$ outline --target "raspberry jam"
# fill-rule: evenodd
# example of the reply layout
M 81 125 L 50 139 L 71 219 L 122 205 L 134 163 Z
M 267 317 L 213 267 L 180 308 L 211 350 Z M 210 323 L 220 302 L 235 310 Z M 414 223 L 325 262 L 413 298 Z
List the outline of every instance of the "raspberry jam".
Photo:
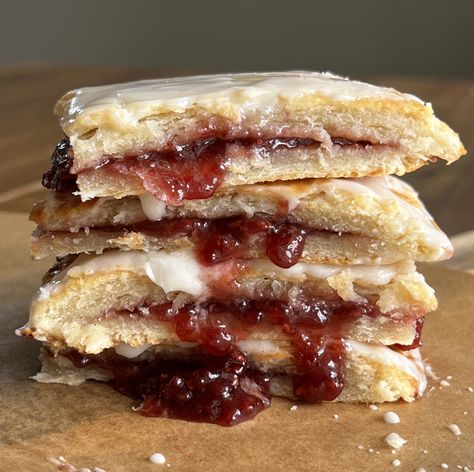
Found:
M 197 344 L 196 352 L 189 361 L 167 360 L 156 355 L 147 356 L 146 352 L 136 359 L 129 359 L 119 356 L 112 349 L 97 355 L 82 355 L 74 351 L 62 352 L 79 368 L 93 362 L 112 372 L 114 385 L 117 390 L 143 402 L 138 411 L 144 416 L 158 416 L 208 422 L 228 426 L 250 419 L 270 405 L 270 375 L 257 370 L 238 346 L 238 342 L 245 339 L 257 329 L 280 328 L 283 337 L 289 338 L 293 352 L 293 392 L 298 399 L 309 402 L 331 401 L 338 397 L 344 386 L 344 368 L 345 350 L 342 338 L 349 325 L 361 316 L 380 316 L 377 307 L 338 300 L 329 301 L 313 299 L 286 301 L 241 299 L 232 301 L 210 300 L 201 304 L 187 304 L 176 311 L 170 303 L 138 307 L 134 310 L 107 316 L 146 317 L 169 323 L 180 340 Z
M 76 179 L 75 175 L 70 173 L 73 162 L 73 152 L 68 138 L 66 137 L 58 143 L 51 157 L 51 169 L 43 175 L 42 184 L 45 188 L 53 189 L 56 191 L 65 191 L 72 192 L 77 190 Z
M 195 218 L 181 218 L 165 219 L 156 222 L 148 221 L 126 226 L 110 226 L 98 227 L 102 231 L 118 232 L 117 231 L 142 233 L 149 236 L 165 238 L 176 237 L 189 237 L 195 245 L 196 254 L 200 263 L 207 266 L 217 264 L 232 259 L 250 259 L 253 255 L 251 247 L 263 247 L 266 255 L 275 265 L 284 268 L 288 268 L 299 262 L 304 250 L 307 235 L 309 231 L 299 225 L 290 217 L 279 217 L 261 214 L 251 217 L 239 216 L 214 220 Z
M 203 265 L 211 265 L 223 262 L 233 258 L 247 259 L 251 242 L 260 239 L 266 249 L 266 255 L 276 265 L 283 268 L 289 268 L 299 261 L 304 249 L 307 231 L 303 228 L 287 219 L 279 219 L 266 215 L 261 215 L 250 218 L 244 217 L 236 217 L 213 220 L 188 219 L 166 220 L 148 225 L 149 231 L 155 234 L 170 236 L 170 230 L 176 233 L 188 234 L 194 242 L 198 259 Z
M 136 175 L 142 181 L 144 188 L 154 194 L 156 198 L 172 205 L 178 205 L 185 199 L 202 199 L 212 196 L 222 183 L 227 172 L 232 154 L 244 159 L 253 152 L 261 157 L 270 158 L 271 153 L 286 149 L 318 147 L 320 142 L 307 138 L 292 137 L 288 138 L 276 137 L 267 139 L 249 138 L 227 140 L 223 138 L 203 139 L 181 145 L 174 145 L 162 150 L 153 150 L 130 156 L 104 156 L 102 162 L 97 168 L 103 169 L 112 175 L 117 174 Z M 73 161 L 73 152 L 68 138 L 64 138 L 57 146 L 51 158 L 53 168 L 43 175 L 43 186 L 58 191 L 77 191 L 76 176 L 70 173 Z M 337 137 L 332 142 L 340 146 L 368 146 L 372 144 L 365 141 L 354 141 Z M 93 173 L 96 169 L 84 169 L 82 173 Z
M 103 352 L 100 356 L 84 356 L 74 351 L 66 351 L 62 353 L 72 361 L 79 368 L 84 367 L 90 363 L 95 363 L 113 374 L 113 385 L 120 393 L 143 402 L 137 410 L 142 416 L 174 418 L 197 422 L 207 422 L 229 427 L 251 419 L 270 405 L 271 400 L 270 389 L 270 376 L 249 367 L 246 356 L 237 350 L 232 350 L 227 356 L 215 357 L 198 355 L 189 361 L 148 359 L 136 361 L 129 360 L 110 351 Z

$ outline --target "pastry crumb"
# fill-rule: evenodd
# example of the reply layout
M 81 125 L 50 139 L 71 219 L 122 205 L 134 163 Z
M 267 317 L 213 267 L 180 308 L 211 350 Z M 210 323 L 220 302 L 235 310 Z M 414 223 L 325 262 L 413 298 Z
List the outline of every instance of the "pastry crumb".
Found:
M 442 387 L 446 387 L 450 386 L 450 383 L 445 380 L 442 380 L 441 379 L 440 384 Z
M 448 428 L 454 435 L 458 436 L 462 434 L 462 433 L 458 425 L 454 424 L 450 424 L 448 427 Z
M 398 459 L 396 459 L 392 461 L 392 465 L 396 467 L 399 467 L 401 465 L 401 461 Z
M 443 463 L 439 466 L 444 470 L 450 469 L 449 468 L 448 464 L 444 463 Z
M 162 465 L 166 463 L 166 459 L 164 455 L 160 453 L 154 453 L 149 457 L 149 461 L 155 464 Z
M 407 442 L 407 440 L 401 437 L 398 433 L 393 432 L 389 434 L 385 437 L 385 439 L 386 443 L 391 447 L 395 449 L 399 449 L 404 446 Z
M 296 405 L 294 405 L 290 407 L 290 411 L 296 411 L 298 408 L 298 406 Z
M 396 413 L 392 411 L 387 411 L 389 412 L 385 412 L 383 416 L 385 423 L 391 424 L 395 424 L 400 423 L 400 417 Z
M 370 410 L 374 411 L 378 410 L 378 407 L 376 405 L 372 404 L 370 404 L 369 407 Z

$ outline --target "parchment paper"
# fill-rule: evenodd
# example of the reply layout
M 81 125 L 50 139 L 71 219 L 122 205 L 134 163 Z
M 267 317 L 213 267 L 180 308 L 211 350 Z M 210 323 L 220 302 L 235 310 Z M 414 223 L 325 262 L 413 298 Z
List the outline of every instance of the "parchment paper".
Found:
M 155 418 L 144 418 L 131 410 L 137 404 L 103 384 L 90 382 L 78 387 L 39 384 L 29 379 L 39 368 L 39 343 L 16 337 L 13 330 L 25 322 L 30 299 L 51 261 L 33 262 L 29 259 L 28 239 L 32 227 L 23 214 L 0 213 L 0 224 L 2 229 L 0 275 L 0 471 L 51 471 L 68 469 L 48 462 L 46 458 L 62 456 L 78 469 L 99 467 L 107 471 L 224 471 L 245 470 L 298 471 L 413 471 L 422 466 L 428 471 L 441 470 L 441 463 L 447 463 L 450 470 L 458 470 L 457 466 L 474 468 L 474 394 L 467 389 L 474 388 L 473 345 L 474 313 L 474 276 L 436 266 L 422 265 L 422 270 L 437 292 L 441 308 L 428 316 L 423 333 L 423 356 L 428 359 L 440 380 L 430 380 L 427 395 L 412 404 L 401 403 L 381 405 L 377 411 L 371 411 L 367 405 L 345 405 L 341 404 L 301 405 L 291 412 L 292 402 L 274 398 L 271 408 L 252 421 L 232 428 Z M 397 432 L 409 442 L 394 455 L 383 439 L 389 432 Z M 402 420 L 398 425 L 384 424 L 382 413 L 390 410 L 397 412 Z M 162 453 L 168 462 L 163 465 L 152 464 L 147 458 L 154 452 Z M 447 427 L 454 422 L 463 433 L 456 437 Z M 442 378 L 451 385 L 439 389 Z M 391 465 L 397 458 L 400 466 Z

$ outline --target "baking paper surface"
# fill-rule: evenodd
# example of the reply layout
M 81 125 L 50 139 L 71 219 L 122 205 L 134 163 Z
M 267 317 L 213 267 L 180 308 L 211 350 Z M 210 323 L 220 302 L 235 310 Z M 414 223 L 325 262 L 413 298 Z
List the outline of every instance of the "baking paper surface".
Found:
M 29 379 L 41 367 L 38 359 L 39 343 L 14 336 L 14 330 L 26 322 L 29 302 L 51 260 L 34 262 L 29 257 L 29 235 L 32 225 L 24 214 L 0 213 L 0 223 L 2 228 L 0 278 L 0 471 L 42 471 L 71 470 L 48 462 L 47 458 L 62 456 L 78 469 L 99 467 L 108 472 L 123 471 L 232 471 L 237 470 L 306 471 L 413 471 L 422 466 L 428 471 L 441 470 L 441 463 L 447 463 L 450 470 L 458 470 L 457 466 L 474 468 L 474 393 L 467 390 L 474 387 L 474 276 L 432 265 L 422 265 L 421 269 L 437 292 L 441 308 L 428 316 L 423 333 L 423 353 L 439 379 L 430 379 L 426 396 L 412 404 L 400 403 L 379 405 L 379 410 L 373 411 L 366 405 L 323 404 L 319 405 L 299 405 L 295 411 L 289 410 L 295 402 L 274 398 L 271 407 L 252 421 L 231 428 L 165 419 L 143 417 L 132 411 L 136 403 L 104 384 L 89 382 L 77 387 L 37 383 Z M 394 455 L 383 439 L 390 432 L 396 432 L 409 442 Z M 384 411 L 395 411 L 401 418 L 400 424 L 384 424 Z M 152 464 L 148 459 L 155 451 L 163 454 L 168 462 L 163 465 Z M 447 427 L 454 422 L 463 433 L 456 437 Z M 451 385 L 442 387 L 439 382 L 444 379 Z M 391 464 L 396 458 L 401 462 L 398 467 Z

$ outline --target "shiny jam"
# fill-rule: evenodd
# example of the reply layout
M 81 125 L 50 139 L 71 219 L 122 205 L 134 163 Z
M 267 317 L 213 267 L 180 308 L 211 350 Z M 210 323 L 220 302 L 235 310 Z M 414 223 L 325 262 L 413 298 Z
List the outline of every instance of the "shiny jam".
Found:
M 300 261 L 305 245 L 307 231 L 289 218 L 280 218 L 261 214 L 250 218 L 242 216 L 212 220 L 193 218 L 187 218 L 164 220 L 156 222 L 145 222 L 129 226 L 124 229 L 161 237 L 180 236 L 185 235 L 190 237 L 194 243 L 198 260 L 205 265 L 214 265 L 234 258 L 249 259 L 249 248 L 257 239 L 264 245 L 267 257 L 276 265 L 283 268 L 288 268 Z
M 104 156 L 103 161 L 97 168 L 112 174 L 136 175 L 141 181 L 146 190 L 154 194 L 156 198 L 172 205 L 178 205 L 185 199 L 202 199 L 212 196 L 222 183 L 230 163 L 230 153 L 235 152 L 242 158 L 253 153 L 269 158 L 273 152 L 286 149 L 318 147 L 320 142 L 307 138 L 284 138 L 278 137 L 266 139 L 248 138 L 228 140 L 217 138 L 203 139 L 181 145 L 174 145 L 169 148 L 157 151 L 153 150 L 130 156 Z M 64 138 L 57 146 L 51 158 L 53 168 L 43 175 L 43 186 L 59 191 L 77 191 L 76 176 L 70 173 L 74 156 L 68 138 Z M 332 143 L 339 146 L 368 146 L 372 144 L 365 141 L 353 141 L 335 136 Z M 93 172 L 97 169 L 85 169 L 82 173 Z
M 261 214 L 251 217 L 239 216 L 214 220 L 195 218 L 183 218 L 165 219 L 156 222 L 148 221 L 125 226 L 109 226 L 97 227 L 100 231 L 115 232 L 135 232 L 158 238 L 168 238 L 189 237 L 194 244 L 196 256 L 201 264 L 208 266 L 232 259 L 240 259 L 245 260 L 253 257 L 252 247 L 264 248 L 266 256 L 276 265 L 283 268 L 288 268 L 299 262 L 304 250 L 307 234 L 311 231 L 300 226 L 290 217 L 280 217 Z M 47 232 L 43 234 L 53 234 Z
M 113 384 L 117 390 L 143 402 L 138 412 L 146 416 L 157 416 L 207 422 L 230 426 L 252 418 L 270 405 L 270 375 L 260 372 L 250 365 L 247 356 L 238 349 L 238 341 L 246 339 L 256 329 L 278 328 L 289 338 L 293 351 L 293 392 L 298 399 L 309 402 L 334 401 L 344 388 L 344 368 L 345 350 L 342 338 L 349 325 L 362 316 L 381 316 L 376 306 L 335 300 L 304 299 L 291 301 L 241 299 L 232 301 L 211 300 L 201 304 L 188 304 L 175 310 L 171 303 L 146 306 L 108 316 L 146 317 L 170 323 L 180 341 L 197 343 L 200 352 L 189 361 L 141 358 L 131 360 L 117 355 L 111 350 L 96 356 L 83 356 L 73 351 L 63 352 L 80 368 L 93 361 L 113 373 Z

